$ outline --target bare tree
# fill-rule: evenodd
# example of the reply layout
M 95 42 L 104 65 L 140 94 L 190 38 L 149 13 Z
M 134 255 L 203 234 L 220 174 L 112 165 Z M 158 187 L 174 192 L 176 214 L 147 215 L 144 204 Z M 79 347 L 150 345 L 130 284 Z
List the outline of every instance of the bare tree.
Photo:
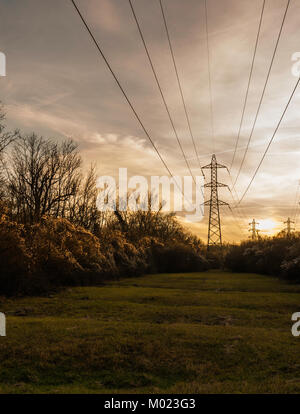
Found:
M 188 232 L 185 231 L 178 221 L 174 212 L 163 212 L 163 204 L 161 201 L 157 209 L 152 209 L 153 198 L 150 192 L 149 192 L 146 200 L 140 200 L 140 205 L 144 207 L 132 212 L 128 207 L 125 211 L 120 209 L 118 203 L 114 212 L 115 220 L 111 220 L 108 226 L 113 230 L 118 229 L 124 232 L 131 241 L 136 242 L 141 238 L 145 236 L 157 237 L 165 242 L 169 242 L 175 239 L 184 243 L 190 237 Z M 127 195 L 127 200 L 129 196 Z
M 5 163 L 4 154 L 7 147 L 19 137 L 19 132 L 20 131 L 16 130 L 13 132 L 8 132 L 6 131 L 6 127 L 4 123 L 5 119 L 5 114 L 3 110 L 3 107 L 0 102 L 0 199 L 1 203 L 4 200 L 5 196 L 6 183 L 5 174 Z
M 67 218 L 74 223 L 83 227 L 90 231 L 94 232 L 102 226 L 103 213 L 98 210 L 97 205 L 97 201 L 98 191 L 96 184 L 96 171 L 95 166 L 91 165 L 91 166 L 87 173 L 86 177 L 82 176 L 81 179 L 81 183 L 78 190 L 75 195 L 68 200 L 67 213 Z
M 13 150 L 10 161 L 10 167 L 8 171 L 8 191 L 13 207 L 13 213 L 16 219 L 25 223 L 27 222 L 31 223 L 40 221 L 41 217 L 46 214 L 54 216 L 64 216 L 68 201 L 72 197 L 74 197 L 79 188 L 80 178 L 80 174 L 81 158 L 77 151 L 77 145 L 71 141 L 66 141 L 60 144 L 32 135 L 25 137 L 21 137 L 16 143 Z
M 3 107 L 0 102 L 0 159 L 3 155 L 3 153 L 6 148 L 14 141 L 19 137 L 19 132 L 20 131 L 16 130 L 13 132 L 6 132 L 6 127 L 4 123 L 5 119 L 5 114 L 3 110 Z

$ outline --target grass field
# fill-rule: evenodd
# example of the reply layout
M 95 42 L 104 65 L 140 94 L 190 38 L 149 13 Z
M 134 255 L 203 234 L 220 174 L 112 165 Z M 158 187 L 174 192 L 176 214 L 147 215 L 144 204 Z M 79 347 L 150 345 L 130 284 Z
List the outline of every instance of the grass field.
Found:
M 300 310 L 300 286 L 285 284 L 273 278 L 258 275 L 209 272 L 188 274 L 152 275 L 113 282 L 101 287 L 85 287 L 69 289 L 46 298 L 0 299 L 0 311 L 7 314 L 7 337 L 0 337 L 0 393 L 6 393 L 112 393 L 116 392 L 145 393 L 251 393 L 300 392 L 300 337 L 291 336 L 291 314 Z

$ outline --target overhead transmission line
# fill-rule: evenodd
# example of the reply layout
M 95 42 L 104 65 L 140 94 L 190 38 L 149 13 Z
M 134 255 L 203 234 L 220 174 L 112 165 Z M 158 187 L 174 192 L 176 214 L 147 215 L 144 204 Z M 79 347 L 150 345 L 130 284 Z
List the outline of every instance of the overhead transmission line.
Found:
M 202 174 L 204 175 L 203 170 L 202 172 L 199 156 L 195 142 L 195 139 L 192 131 L 191 124 L 187 108 L 183 91 L 181 84 L 180 78 L 179 76 L 174 52 L 169 31 L 166 17 L 163 5 L 162 0 L 159 0 L 163 19 L 166 32 L 170 51 L 173 63 L 177 81 L 178 86 L 184 110 L 187 123 L 190 135 L 193 145 L 196 156 L 197 157 L 198 165 Z
M 135 109 L 133 105 L 126 92 L 122 86 L 118 78 L 108 60 L 104 54 L 98 42 L 94 36 L 88 24 L 84 18 L 75 1 L 76 0 L 70 0 L 78 14 L 81 20 L 89 34 L 93 42 L 104 61 L 113 77 L 126 100 L 132 111 L 134 115 L 151 144 L 167 171 L 170 176 L 174 176 L 171 171 L 166 162 L 160 153 L 158 149 L 138 114 Z M 184 196 L 182 190 L 175 179 L 175 182 L 178 187 L 183 195 Z
M 266 0 L 263 0 L 258 29 L 254 50 L 253 58 L 252 59 L 249 77 L 243 106 L 241 119 L 240 121 L 238 133 L 236 141 L 233 155 L 230 167 L 229 166 L 230 172 L 234 163 L 240 137 L 242 127 L 244 119 L 245 112 L 247 104 L 250 87 L 251 82 L 253 73 L 254 65 L 257 51 L 258 45 L 261 29 Z
M 229 185 L 228 188 L 228 189 L 230 193 L 231 197 L 233 201 L 233 206 L 232 212 L 237 214 L 238 215 L 240 220 L 243 221 L 247 221 L 247 219 L 243 211 L 237 205 L 238 200 L 238 196 L 236 192 L 236 198 L 235 198 L 232 190 Z M 229 170 L 227 168 L 231 182 L 232 184 L 232 177 Z
M 237 202 L 233 194 L 232 190 L 229 185 L 227 187 L 229 191 L 231 197 L 233 201 L 233 207 L 230 206 L 230 203 L 228 206 L 237 224 L 242 232 L 246 231 L 241 227 L 241 226 L 239 222 L 241 221 L 243 222 L 244 220 L 247 221 L 247 219 L 245 216 L 244 212 L 236 206 Z M 230 170 L 227 168 L 225 169 L 227 170 L 231 183 L 233 183 L 233 182 Z M 236 192 L 237 201 L 238 200 L 238 196 Z
M 299 201 L 298 199 L 298 205 L 295 213 L 294 224 L 295 222 L 295 227 L 296 229 L 299 213 Z
M 296 194 L 295 196 L 295 200 L 292 209 L 292 214 L 291 216 L 293 217 L 295 224 L 298 215 L 299 203 L 299 197 L 300 185 L 300 181 L 298 181 L 297 186 Z
M 245 229 L 241 226 L 240 221 L 240 217 L 237 216 L 236 213 L 229 203 L 225 203 L 228 208 L 229 212 L 226 210 L 224 211 L 226 216 L 233 220 L 233 222 L 237 227 L 241 233 L 244 233 L 245 231 Z M 227 186 L 226 186 L 229 190 L 232 197 L 233 197 L 229 187 Z M 234 203 L 235 203 L 234 197 L 233 199 Z M 230 211 L 230 215 L 229 213 Z
M 173 120 L 161 86 L 151 57 L 140 25 L 131 0 L 128 0 L 130 5 L 131 10 L 139 32 L 145 51 L 148 58 L 149 62 L 151 68 L 158 88 L 165 108 L 170 122 L 175 136 L 182 154 L 188 169 L 192 177 L 195 184 L 196 184 L 196 181 L 185 153 L 181 143 Z M 201 189 L 202 191 L 202 186 Z
M 212 146 L 213 154 L 215 151 L 215 140 L 214 121 L 213 100 L 212 91 L 211 70 L 210 54 L 209 45 L 208 21 L 208 19 L 207 0 L 205 0 L 204 4 L 205 8 L 205 24 L 206 38 L 207 60 L 208 78 L 209 88 L 210 110 L 210 114 L 211 134 Z
M 233 209 L 229 204 L 228 207 L 237 226 L 241 232 L 245 232 L 244 228 L 241 225 L 239 221 L 239 219 L 235 214 L 234 210 Z
M 249 190 L 261 166 L 270 147 L 279 128 L 288 108 L 293 97 L 298 87 L 300 81 L 300 77 L 299 77 L 295 85 L 287 103 L 283 112 L 281 116 L 273 134 L 270 140 L 256 169 L 247 187 L 239 201 L 237 205 L 239 205 L 243 200 L 245 196 Z
M 285 21 L 290 3 L 290 0 L 288 0 L 287 3 L 284 14 L 279 31 L 276 42 L 271 61 L 269 67 L 266 79 L 264 85 L 262 93 L 256 113 L 250 134 L 245 151 L 243 157 L 242 161 L 239 168 L 238 173 L 235 180 L 234 184 L 235 186 L 239 177 L 247 155 L 249 147 L 255 128 L 258 117 L 262 104 L 266 89 L 269 79 L 273 65 L 275 57 L 278 47 L 282 32 Z

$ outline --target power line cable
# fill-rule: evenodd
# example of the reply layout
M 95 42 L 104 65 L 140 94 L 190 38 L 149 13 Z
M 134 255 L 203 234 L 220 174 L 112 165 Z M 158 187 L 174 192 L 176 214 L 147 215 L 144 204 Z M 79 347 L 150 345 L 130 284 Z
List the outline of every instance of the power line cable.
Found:
M 184 110 L 187 123 L 194 149 L 198 162 L 199 167 L 202 174 L 204 175 L 203 171 L 202 171 L 198 153 L 194 137 L 192 130 L 189 116 L 188 112 L 180 79 L 178 72 L 175 56 L 171 40 L 166 17 L 165 14 L 162 2 L 162 0 L 159 0 L 165 28 L 167 36 L 170 51 L 173 63 L 178 85 Z
M 298 204 L 294 220 L 295 229 L 296 229 L 299 213 L 300 208 L 299 210 L 299 204 Z
M 247 222 L 247 219 L 243 211 L 237 205 L 238 195 L 236 194 L 237 199 L 236 200 L 233 194 L 232 190 L 228 185 L 228 189 L 230 193 L 233 203 L 232 214 L 237 214 L 237 220 L 243 221 Z M 227 170 L 232 184 L 232 177 L 228 168 Z M 241 230 L 244 231 L 244 230 L 245 229 Z
M 245 232 L 245 231 L 240 224 L 237 217 L 236 216 L 234 211 L 229 204 L 228 207 L 237 226 L 241 232 Z
M 209 87 L 210 107 L 210 114 L 211 132 L 212 148 L 214 154 L 215 152 L 215 140 L 214 121 L 213 100 L 212 91 L 211 70 L 210 54 L 209 45 L 208 23 L 208 15 L 207 4 L 207 0 L 205 0 L 204 4 L 205 6 L 205 19 L 206 39 L 207 59 L 208 75 Z
M 265 0 L 263 0 L 261 13 L 259 23 L 258 30 L 256 38 L 255 46 L 251 66 L 248 83 L 247 86 L 245 98 L 243 106 L 242 114 L 240 122 L 239 127 L 238 133 L 235 145 L 234 152 L 232 159 L 231 164 L 229 169 L 231 170 L 234 163 L 240 137 L 242 127 L 244 119 L 245 112 L 247 104 L 250 87 L 251 82 L 253 73 L 254 65 L 257 51 L 258 45 L 261 29 L 263 17 L 265 6 Z
M 102 57 L 118 86 L 126 100 L 132 111 L 137 120 L 154 149 L 158 156 L 161 161 L 171 177 L 174 177 L 170 169 L 165 161 L 161 155 L 159 151 L 142 121 L 135 109 L 132 103 L 113 70 L 108 60 L 101 49 L 99 44 L 95 38 L 89 26 L 84 18 L 75 1 L 74 0 L 70 0 L 78 14 L 81 20 L 89 34 L 92 40 L 98 51 Z M 178 184 L 176 180 L 175 182 L 184 197 L 182 190 Z
M 233 207 L 233 211 L 238 215 L 240 220 L 243 221 L 247 221 L 247 219 L 243 211 L 237 207 L 236 206 L 237 202 L 230 188 L 229 189 L 230 193 L 235 207 Z
M 153 63 L 143 34 L 136 14 L 131 0 L 128 0 L 130 5 L 131 10 L 139 32 L 145 51 L 149 61 L 150 66 L 161 96 L 162 100 L 168 116 L 170 122 L 175 136 L 186 164 L 195 184 L 196 182 L 194 175 L 192 171 L 181 143 L 173 120 L 165 98 Z
M 300 81 L 300 77 L 299 77 L 295 85 L 291 95 L 280 118 L 278 123 L 272 136 L 256 169 L 246 189 L 243 194 L 238 203 L 238 205 L 242 202 L 245 196 L 249 190 L 261 166 L 270 147 L 278 130 L 293 97 L 298 87 Z
M 298 181 L 297 186 L 296 194 L 295 196 L 295 200 L 292 208 L 292 212 L 291 216 L 293 217 L 295 223 L 297 217 L 299 205 L 299 195 L 300 185 L 300 181 Z
M 234 184 L 235 186 L 239 177 L 246 158 L 251 140 L 253 135 L 258 117 L 262 104 L 266 89 L 270 76 L 274 61 L 275 57 L 278 47 L 282 32 L 283 28 L 286 18 L 288 10 L 290 4 L 290 0 L 288 0 L 287 3 L 282 21 L 276 42 L 271 61 L 269 67 L 266 79 L 264 85 L 262 93 L 256 113 L 252 127 L 251 131 L 243 157 L 242 161 L 239 168 L 238 173 L 235 180 Z

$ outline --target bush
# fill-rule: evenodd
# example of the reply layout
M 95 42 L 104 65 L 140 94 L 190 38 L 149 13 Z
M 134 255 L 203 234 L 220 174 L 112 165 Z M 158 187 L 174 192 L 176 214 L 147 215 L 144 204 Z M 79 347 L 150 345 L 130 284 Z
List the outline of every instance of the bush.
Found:
M 55 219 L 48 217 L 44 217 L 41 223 L 28 226 L 9 221 L 6 216 L 2 216 L 0 223 L 0 294 L 10 295 L 44 293 L 58 286 L 97 284 L 102 283 L 105 279 L 119 276 L 119 271 L 111 255 L 103 253 L 99 239 L 91 233 L 80 227 L 76 227 L 65 219 Z
M 189 272 L 206 270 L 209 265 L 203 255 L 203 244 L 195 237 L 185 233 L 177 226 L 177 235 L 166 242 L 154 236 L 146 236 L 131 241 L 127 234 L 116 229 L 112 230 L 107 228 L 97 236 L 82 227 L 74 224 L 64 218 L 42 217 L 39 223 L 25 225 L 11 221 L 3 213 L 0 223 L 0 294 L 10 295 L 29 294 L 41 294 L 46 293 L 57 287 L 64 286 L 100 284 L 109 279 L 142 275 L 147 272 Z M 159 219 L 163 221 L 163 216 Z
M 180 272 L 190 272 L 203 271 L 208 269 L 208 263 L 205 258 L 195 252 L 195 251 L 191 246 L 178 243 L 172 244 L 160 247 L 155 247 L 153 250 L 153 259 L 157 272 L 169 273 Z
M 9 221 L 6 215 L 2 215 L 0 218 L 0 293 L 8 295 L 17 294 L 21 292 L 27 293 L 27 286 L 31 279 L 32 273 L 32 258 L 29 250 L 27 249 L 24 230 L 24 226 Z
M 116 275 L 114 275 L 118 277 L 127 276 L 137 276 L 142 274 L 146 271 L 147 267 L 147 258 L 144 254 L 143 246 L 135 246 L 127 240 L 125 234 L 119 231 L 115 231 L 106 238 L 103 248 L 106 257 L 110 256 L 114 266 L 116 270 Z
M 234 245 L 229 248 L 225 258 L 225 266 L 229 269 L 235 272 L 253 272 L 276 276 L 290 280 L 300 280 L 300 235 L 296 234 L 291 237 L 284 237 L 280 235 L 270 238 L 260 238 L 259 240 L 242 242 L 241 245 Z
M 14 141 L 14 147 L 6 161 L 5 175 L 0 167 L 0 294 L 20 294 L 43 293 L 59 286 L 97 284 L 101 283 L 106 279 L 141 275 L 146 272 L 157 271 L 194 271 L 207 269 L 207 262 L 203 257 L 204 245 L 198 238 L 186 232 L 173 213 L 163 213 L 161 204 L 159 211 L 151 210 L 152 196 L 148 193 L 147 210 L 129 211 L 99 212 L 97 205 L 97 197 L 99 193 L 96 183 L 96 172 L 93 165 L 86 176 L 81 168 L 82 160 L 75 143 L 69 139 L 59 144 L 54 140 L 45 139 L 34 134 L 24 136 L 17 131 L 13 133 L 4 132 L 4 115 L 0 106 L 0 158 L 3 167 L 4 149 Z

